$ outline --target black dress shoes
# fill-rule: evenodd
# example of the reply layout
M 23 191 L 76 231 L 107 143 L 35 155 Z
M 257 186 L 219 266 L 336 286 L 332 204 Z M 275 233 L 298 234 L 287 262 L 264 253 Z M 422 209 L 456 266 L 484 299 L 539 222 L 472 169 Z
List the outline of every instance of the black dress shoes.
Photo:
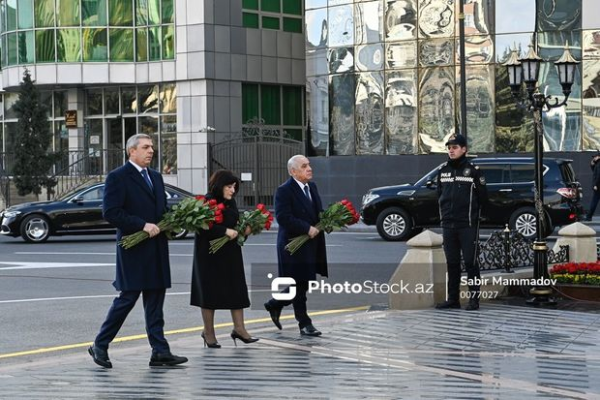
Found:
M 109 359 L 107 351 L 100 349 L 94 345 L 93 345 L 88 348 L 88 352 L 93 359 L 94 362 L 98 365 L 108 369 L 112 368 L 112 364 Z
M 268 301 L 264 305 L 265 309 L 269 312 L 271 318 L 276 327 L 280 330 L 282 330 L 282 326 L 279 320 L 281 315 L 282 309 L 271 305 Z
M 151 357 L 149 365 L 152 366 L 173 366 L 185 363 L 189 360 L 185 357 L 177 356 L 170 353 L 153 353 Z
M 460 309 L 461 307 L 460 302 L 456 301 L 446 300 L 445 302 L 439 303 L 434 307 L 437 309 Z
M 479 301 L 476 299 L 470 299 L 468 304 L 465 308 L 465 310 L 473 311 L 474 310 L 479 310 Z
M 315 328 L 312 324 L 307 325 L 307 326 L 300 328 L 300 334 L 304 336 L 314 336 L 312 337 L 320 336 L 322 333 Z

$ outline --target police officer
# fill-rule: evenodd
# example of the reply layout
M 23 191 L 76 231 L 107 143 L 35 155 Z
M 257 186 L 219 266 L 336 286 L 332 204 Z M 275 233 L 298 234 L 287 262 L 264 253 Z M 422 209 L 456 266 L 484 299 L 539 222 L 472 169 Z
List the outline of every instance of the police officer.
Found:
M 440 217 L 443 230 L 443 245 L 447 261 L 448 283 L 448 296 L 447 300 L 435 306 L 439 309 L 461 308 L 460 301 L 461 252 L 465 263 L 469 282 L 469 300 L 466 310 L 479 310 L 479 301 L 480 289 L 474 278 L 480 278 L 479 266 L 477 259 L 477 244 L 479 233 L 479 222 L 481 206 L 487 203 L 488 198 L 485 179 L 478 167 L 470 163 L 466 158 L 467 144 L 465 137 L 461 135 L 452 135 L 446 144 L 449 160 L 440 167 L 437 179 L 437 189 L 439 200 Z

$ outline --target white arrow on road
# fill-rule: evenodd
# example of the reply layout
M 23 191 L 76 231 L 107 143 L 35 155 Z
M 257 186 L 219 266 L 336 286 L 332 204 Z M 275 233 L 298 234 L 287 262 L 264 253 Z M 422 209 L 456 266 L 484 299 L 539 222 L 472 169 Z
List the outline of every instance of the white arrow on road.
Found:
M 78 263 L 56 262 L 0 262 L 0 265 L 10 265 L 5 267 L 0 267 L 0 271 L 11 270 L 43 269 L 64 268 L 70 268 L 93 267 L 99 267 L 114 266 L 114 263 Z

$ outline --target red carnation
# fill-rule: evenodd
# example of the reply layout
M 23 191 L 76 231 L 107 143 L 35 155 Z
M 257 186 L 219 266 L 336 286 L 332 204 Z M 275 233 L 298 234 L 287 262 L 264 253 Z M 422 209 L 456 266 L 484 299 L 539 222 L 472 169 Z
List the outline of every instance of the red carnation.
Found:
M 260 203 L 256 205 L 256 208 L 262 211 L 266 209 L 265 205 L 261 203 Z
M 210 199 L 212 200 L 208 200 L 210 201 L 208 202 L 210 206 L 214 206 L 217 205 L 217 200 L 213 199 Z

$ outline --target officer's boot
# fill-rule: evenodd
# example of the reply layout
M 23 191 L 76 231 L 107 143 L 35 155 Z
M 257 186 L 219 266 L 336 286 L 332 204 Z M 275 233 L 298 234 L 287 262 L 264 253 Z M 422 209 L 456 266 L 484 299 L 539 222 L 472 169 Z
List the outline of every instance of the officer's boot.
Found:
M 479 308 L 480 292 L 480 287 L 478 286 L 470 286 L 469 289 L 469 301 L 466 307 L 465 306 L 465 310 L 478 310 Z

